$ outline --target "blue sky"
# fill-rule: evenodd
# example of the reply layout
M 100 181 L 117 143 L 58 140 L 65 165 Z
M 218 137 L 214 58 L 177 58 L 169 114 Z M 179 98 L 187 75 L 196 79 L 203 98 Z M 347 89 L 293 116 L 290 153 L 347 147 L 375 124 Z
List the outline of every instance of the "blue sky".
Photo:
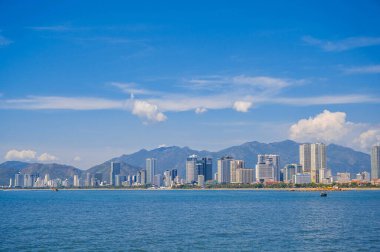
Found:
M 17 160 L 66 163 L 85 168 L 119 155 L 145 148 L 150 149 L 162 145 L 179 145 L 199 149 L 216 150 L 254 140 L 269 142 L 290 139 L 298 141 L 319 141 L 342 144 L 367 153 L 371 145 L 380 142 L 380 12 L 379 1 L 264 1 L 260 3 L 249 1 L 194 1 L 183 3 L 176 1 L 106 1 L 0 1 L 0 161 Z

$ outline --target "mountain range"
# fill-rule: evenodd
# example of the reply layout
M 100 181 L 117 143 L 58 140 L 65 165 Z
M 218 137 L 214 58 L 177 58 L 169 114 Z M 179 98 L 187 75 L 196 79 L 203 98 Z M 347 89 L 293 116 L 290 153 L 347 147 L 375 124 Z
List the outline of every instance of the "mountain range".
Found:
M 281 167 L 288 163 L 298 163 L 299 155 L 299 143 L 289 140 L 284 141 L 271 143 L 261 143 L 256 141 L 244 143 L 244 144 L 227 148 L 216 152 L 194 150 L 187 147 L 180 147 L 176 146 L 166 147 L 162 147 L 151 150 L 143 149 L 134 153 L 113 158 L 101 164 L 94 166 L 87 170 L 82 170 L 72 166 L 57 164 L 51 164 L 31 163 L 15 161 L 8 161 L 0 164 L 0 185 L 7 185 L 10 178 L 14 178 L 14 174 L 18 172 L 25 174 L 39 173 L 42 177 L 45 173 L 49 173 L 51 178 L 69 178 L 76 174 L 84 178 L 86 173 L 94 174 L 102 172 L 104 180 L 109 180 L 110 162 L 121 162 L 121 175 L 134 174 L 145 167 L 145 158 L 157 158 L 157 169 L 156 173 L 163 173 L 164 170 L 177 169 L 180 176 L 185 178 L 185 166 L 186 158 L 190 155 L 195 154 L 201 157 L 209 157 L 213 158 L 213 172 L 216 172 L 216 160 L 221 157 L 226 155 L 230 155 L 237 159 L 245 160 L 246 167 L 254 167 L 257 161 L 257 154 L 279 154 Z M 370 155 L 345 147 L 334 144 L 327 145 L 327 167 L 332 169 L 333 175 L 337 172 L 349 172 L 353 175 L 362 171 L 370 171 Z

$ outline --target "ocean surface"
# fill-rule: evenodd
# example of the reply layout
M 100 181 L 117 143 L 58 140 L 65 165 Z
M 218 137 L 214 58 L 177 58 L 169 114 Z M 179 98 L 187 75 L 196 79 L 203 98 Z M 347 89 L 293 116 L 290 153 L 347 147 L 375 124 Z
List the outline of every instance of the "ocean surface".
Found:
M 330 192 L 326 198 L 321 198 L 318 192 L 252 191 L 193 191 L 189 190 L 177 191 L 146 190 L 142 191 L 83 191 L 61 191 L 57 192 L 49 191 L 0 191 L 0 251 L 380 251 L 380 191 L 364 191 Z

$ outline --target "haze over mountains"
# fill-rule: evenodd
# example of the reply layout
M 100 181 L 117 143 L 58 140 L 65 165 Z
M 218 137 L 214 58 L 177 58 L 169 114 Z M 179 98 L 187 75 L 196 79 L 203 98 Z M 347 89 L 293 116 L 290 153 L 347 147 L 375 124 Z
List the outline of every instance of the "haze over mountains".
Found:
M 134 153 L 113 158 L 101 164 L 95 166 L 87 170 L 82 170 L 76 167 L 58 164 L 52 164 L 30 163 L 15 161 L 10 161 L 0 164 L 0 185 L 7 185 L 10 178 L 14 178 L 14 174 L 18 172 L 25 174 L 39 173 L 41 177 L 48 172 L 51 178 L 59 178 L 63 179 L 72 177 L 76 173 L 83 178 L 87 172 L 93 174 L 99 172 L 103 174 L 103 179 L 109 180 L 110 164 L 112 161 L 121 163 L 121 175 L 135 174 L 139 170 L 145 168 L 145 158 L 156 158 L 158 167 L 157 173 L 161 173 L 168 169 L 177 169 L 180 176 L 185 178 L 185 163 L 188 156 L 194 154 L 201 156 L 213 157 L 213 172 L 216 172 L 216 160 L 225 155 L 230 155 L 237 159 L 245 160 L 247 167 L 255 167 L 257 160 L 257 154 L 280 154 L 281 167 L 288 163 L 299 163 L 299 143 L 289 140 L 271 143 L 261 143 L 256 141 L 244 143 L 243 145 L 234 146 L 215 152 L 193 150 L 187 147 L 179 147 L 175 146 L 158 148 L 151 150 L 147 150 L 143 149 Z M 333 144 L 327 145 L 327 162 L 328 168 L 331 168 L 334 175 L 338 172 L 348 172 L 355 174 L 361 171 L 370 171 L 370 155 L 345 147 Z

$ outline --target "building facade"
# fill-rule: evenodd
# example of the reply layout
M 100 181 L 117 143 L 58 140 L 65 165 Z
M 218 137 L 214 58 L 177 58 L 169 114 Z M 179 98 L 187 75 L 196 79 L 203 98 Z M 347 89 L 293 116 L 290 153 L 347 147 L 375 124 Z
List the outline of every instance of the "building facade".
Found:
M 320 183 L 319 174 L 319 170 L 327 168 L 326 161 L 326 148 L 325 144 L 321 143 L 313 143 L 315 144 L 311 144 L 310 161 L 311 159 L 311 171 L 310 169 L 312 183 Z
M 371 152 L 371 175 L 372 179 L 379 179 L 380 177 L 380 145 L 376 145 L 372 147 Z
M 156 173 L 157 164 L 157 160 L 154 158 L 147 158 L 146 161 L 146 183 L 149 184 L 153 184 L 153 179 Z
M 299 147 L 299 162 L 302 167 L 302 173 L 309 173 L 311 170 L 311 144 L 307 143 L 303 144 L 302 143 Z
M 119 175 L 120 173 L 121 166 L 120 163 L 116 162 L 111 162 L 110 179 L 110 184 L 111 186 L 115 186 L 115 175 Z
M 231 168 L 231 162 L 235 161 L 234 160 L 233 157 L 229 156 L 227 156 L 220 158 L 217 162 L 217 177 L 218 183 L 230 183 L 231 178 L 230 174 Z

